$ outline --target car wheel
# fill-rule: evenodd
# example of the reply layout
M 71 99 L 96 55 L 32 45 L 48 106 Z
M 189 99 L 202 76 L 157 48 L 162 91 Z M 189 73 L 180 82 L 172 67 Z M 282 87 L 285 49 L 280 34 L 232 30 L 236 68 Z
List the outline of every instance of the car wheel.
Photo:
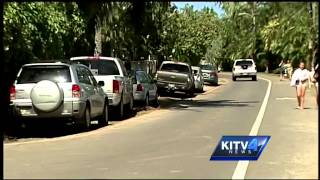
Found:
M 63 102 L 64 97 L 63 95 L 63 91 L 56 82 L 51 81 L 47 80 L 43 80 L 39 82 L 31 89 L 30 96 L 30 98 L 32 102 L 33 107 L 38 111 L 45 112 L 50 112 L 54 111 L 60 107 Z M 41 97 L 43 96 L 47 97 L 45 98 Z
M 84 112 L 82 116 L 78 119 L 76 123 L 77 123 L 78 128 L 80 128 L 82 130 L 88 130 L 90 128 L 91 122 L 91 118 L 90 111 L 88 107 L 86 107 Z
M 194 92 L 195 88 L 193 85 L 193 88 L 187 92 L 187 96 L 188 94 L 191 98 L 192 97 L 194 96 Z
M 130 101 L 126 106 L 127 112 L 126 110 L 125 114 L 128 118 L 131 114 L 132 116 L 133 108 L 133 104 L 134 102 L 133 95 L 131 95 L 130 100 Z
M 121 120 L 124 116 L 124 110 L 123 97 L 121 97 L 120 104 L 118 106 L 118 116 Z
M 153 102 L 153 107 L 158 107 L 159 106 L 159 102 L 158 98 L 159 96 L 157 92 L 156 95 L 156 96 Z
M 149 105 L 149 94 L 147 94 L 145 100 L 145 106 L 148 107 Z
M 99 118 L 99 125 L 103 126 L 108 125 L 109 115 L 108 107 L 107 102 L 104 107 L 102 116 Z
M 18 137 L 23 133 L 21 132 L 25 129 L 21 126 L 23 126 L 23 124 L 20 118 L 18 117 L 14 117 L 12 120 L 11 122 L 11 120 L 9 121 L 8 126 L 7 132 L 8 134 L 14 136 L 18 136 Z
M 200 93 L 204 92 L 204 90 L 203 86 L 201 86 Z
M 130 101 L 129 108 L 130 112 L 133 111 L 134 101 L 133 95 L 132 94 Z
M 232 78 L 233 81 L 236 81 L 236 77 L 234 75 Z
M 257 77 L 255 76 L 253 76 L 252 79 L 253 81 L 257 81 Z

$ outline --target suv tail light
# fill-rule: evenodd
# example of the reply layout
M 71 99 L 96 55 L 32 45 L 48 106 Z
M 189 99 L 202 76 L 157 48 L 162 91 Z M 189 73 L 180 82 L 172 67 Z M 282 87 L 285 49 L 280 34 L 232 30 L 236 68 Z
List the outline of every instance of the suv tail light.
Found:
M 15 100 L 16 98 L 16 91 L 15 86 L 12 85 L 10 88 L 10 100 Z
M 113 93 L 119 93 L 120 91 L 120 82 L 117 80 L 113 80 Z
M 72 97 L 75 98 L 80 98 L 81 96 L 81 89 L 79 85 L 75 84 L 76 85 L 72 85 Z
M 138 84 L 136 90 L 137 91 L 143 91 L 143 86 L 140 84 Z

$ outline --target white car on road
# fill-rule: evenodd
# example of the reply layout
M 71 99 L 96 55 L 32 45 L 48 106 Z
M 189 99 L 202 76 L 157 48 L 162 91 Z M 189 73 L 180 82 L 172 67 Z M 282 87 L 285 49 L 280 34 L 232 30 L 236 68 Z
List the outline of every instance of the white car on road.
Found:
M 257 68 L 255 63 L 253 59 L 238 59 L 234 61 L 232 72 L 232 77 L 233 81 L 236 81 L 237 78 L 247 77 L 251 77 L 253 81 L 256 81 L 257 79 Z
M 79 57 L 72 57 L 70 60 L 76 63 L 80 63 L 86 65 L 90 69 L 94 76 L 98 81 L 103 81 L 105 85 L 103 88 L 104 92 L 108 95 L 110 108 L 115 108 L 120 119 L 124 117 L 124 106 L 126 105 L 128 108 L 126 113 L 132 112 L 133 106 L 133 87 L 132 83 L 133 83 L 131 76 L 127 72 L 125 67 L 123 61 L 118 58 L 111 57 L 91 56 L 83 56 Z

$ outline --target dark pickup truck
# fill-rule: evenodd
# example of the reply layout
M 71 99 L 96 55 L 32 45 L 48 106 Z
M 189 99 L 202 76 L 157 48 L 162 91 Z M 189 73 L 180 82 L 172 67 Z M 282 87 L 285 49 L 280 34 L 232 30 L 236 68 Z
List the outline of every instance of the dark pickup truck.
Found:
M 158 92 L 161 94 L 168 92 L 172 93 L 176 91 L 180 91 L 192 96 L 194 93 L 195 88 L 194 85 L 194 79 L 191 66 L 189 64 L 180 62 L 168 61 L 164 61 L 161 65 L 155 77 L 155 78 L 157 82 Z

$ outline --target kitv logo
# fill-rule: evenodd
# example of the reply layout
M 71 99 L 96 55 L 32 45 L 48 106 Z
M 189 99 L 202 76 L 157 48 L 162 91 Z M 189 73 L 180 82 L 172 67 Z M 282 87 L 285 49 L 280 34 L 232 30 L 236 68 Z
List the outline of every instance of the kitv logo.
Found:
M 257 160 L 262 152 L 264 148 L 267 144 L 270 138 L 270 136 L 223 136 L 220 141 L 212 155 L 211 159 L 209 160 Z

